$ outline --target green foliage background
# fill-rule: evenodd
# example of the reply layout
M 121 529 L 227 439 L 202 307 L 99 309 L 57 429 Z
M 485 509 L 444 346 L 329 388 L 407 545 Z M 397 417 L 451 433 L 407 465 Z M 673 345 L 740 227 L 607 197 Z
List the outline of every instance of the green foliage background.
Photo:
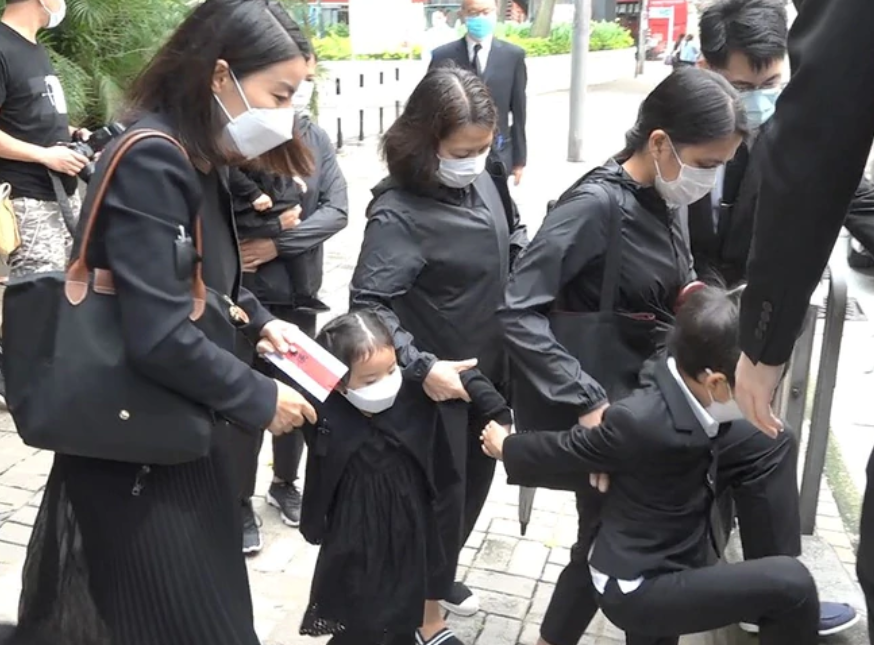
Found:
M 500 23 L 497 27 L 496 36 L 521 46 L 529 57 L 544 56 L 570 53 L 572 38 L 572 24 L 561 24 L 554 26 L 547 38 L 531 37 L 531 24 Z M 633 47 L 635 43 L 629 31 L 616 22 L 592 22 L 589 51 L 596 51 L 622 49 Z M 314 44 L 321 60 L 347 60 L 352 58 L 351 44 L 347 25 L 339 25 L 329 29 L 323 38 L 314 38 Z M 361 58 L 388 60 L 420 58 L 421 50 L 418 46 L 406 51 L 393 51 L 367 56 Z M 462 27 L 459 31 L 459 38 L 464 32 Z

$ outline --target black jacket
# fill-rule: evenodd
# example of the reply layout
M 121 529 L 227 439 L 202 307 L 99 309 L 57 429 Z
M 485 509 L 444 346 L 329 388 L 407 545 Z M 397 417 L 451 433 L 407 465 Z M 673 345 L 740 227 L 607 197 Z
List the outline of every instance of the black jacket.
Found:
M 564 432 L 537 432 L 512 435 L 504 441 L 503 456 L 510 484 L 572 491 L 588 485 L 588 474 L 594 472 L 610 474 L 610 491 L 605 495 L 600 525 L 590 560 L 595 568 L 611 577 L 628 580 L 708 565 L 712 553 L 709 528 L 709 514 L 713 498 L 712 480 L 716 465 L 713 441 L 706 433 L 664 360 L 659 360 L 653 367 L 651 375 L 643 389 L 609 407 L 600 426 L 593 428 L 576 427 Z
M 93 242 L 89 249 L 90 265 L 112 270 L 131 365 L 160 384 L 247 427 L 261 430 L 271 423 L 276 407 L 276 384 L 234 356 L 237 333 L 230 327 L 222 334 L 207 326 L 207 315 L 195 324 L 188 320 L 192 305 L 190 279 L 179 275 L 175 250 L 180 227 L 191 234 L 196 213 L 202 212 L 203 250 L 203 277 L 207 287 L 217 295 L 235 300 L 249 314 L 250 324 L 243 330 L 253 342 L 272 317 L 240 283 L 241 269 L 225 169 L 215 169 L 199 164 L 197 170 L 174 144 L 158 138 L 139 141 L 121 159 L 106 192 Z M 174 127 L 164 119 L 151 114 L 131 125 L 129 129 L 150 128 L 174 135 Z
M 422 381 L 437 358 L 451 360 L 479 358 L 479 369 L 494 383 L 504 383 L 505 365 L 502 338 L 493 314 L 501 301 L 514 250 L 527 244 L 526 230 L 516 213 L 508 217 L 494 179 L 484 172 L 468 189 L 454 189 L 438 186 L 426 194 L 416 195 L 399 187 L 390 177 L 373 188 L 374 198 L 368 208 L 368 221 L 359 257 L 350 286 L 350 310 L 372 308 L 379 313 L 393 334 L 400 364 L 409 378 Z
M 240 239 L 277 238 L 282 230 L 279 218 L 284 212 L 301 204 L 301 190 L 292 178 L 249 169 L 234 168 L 229 170 L 229 186 L 233 199 L 233 208 Z M 264 211 L 256 211 L 252 203 L 263 194 L 269 195 L 273 203 L 272 208 Z
M 606 401 L 604 389 L 587 374 L 586 369 L 555 340 L 548 318 L 549 312 L 556 308 L 572 312 L 595 312 L 599 309 L 609 222 L 617 213 L 621 213 L 623 249 L 619 293 L 615 308 L 619 312 L 654 315 L 658 321 L 670 322 L 676 298 L 683 286 L 693 279 L 692 261 L 682 235 L 679 221 L 654 189 L 637 184 L 616 161 L 612 160 L 605 165 L 593 170 L 570 188 L 546 217 L 536 236 L 518 260 L 507 286 L 504 302 L 498 311 L 498 319 L 503 329 L 510 358 L 544 399 L 578 408 L 582 414 Z
M 313 155 L 314 169 L 310 176 L 303 178 L 308 190 L 300 197 L 302 210 L 300 223 L 294 228 L 278 232 L 278 236 L 264 234 L 277 244 L 278 258 L 258 268 L 259 282 L 267 285 L 271 295 L 265 297 L 266 301 L 276 304 L 294 304 L 299 296 L 316 297 L 322 284 L 324 257 L 323 243 L 344 229 L 348 222 L 348 198 L 346 181 L 338 164 L 334 147 L 328 134 L 319 126 L 311 122 L 308 117 L 298 116 L 298 133 Z
M 486 67 L 483 71 L 483 79 L 488 87 L 498 111 L 499 123 L 499 138 L 496 142 L 499 152 L 508 152 L 500 156 L 510 161 L 510 168 L 527 166 L 527 140 L 526 133 L 527 111 L 527 70 L 524 51 L 521 47 L 505 41 L 493 39 Z M 446 64 L 450 60 L 460 67 L 470 70 L 472 65 L 466 37 L 439 47 L 433 51 L 430 69 Z
M 748 147 L 744 144 L 739 149 L 734 159 L 726 164 L 718 226 L 714 227 L 711 194 L 688 207 L 690 241 L 698 277 L 705 281 L 723 283 L 732 286 L 745 281 L 747 276 L 747 264 L 752 243 L 754 223 L 755 187 L 761 176 L 760 160 L 756 159 L 751 163 Z M 845 227 L 868 251 L 874 251 L 874 186 L 863 178 L 860 183 L 846 213 Z M 767 122 L 761 132 L 767 131 Z
M 339 393 L 333 392 L 323 404 L 317 405 L 319 420 L 317 425 L 306 424 L 303 429 L 308 447 L 306 477 L 308 484 L 304 489 L 300 530 L 307 541 L 316 544 L 321 543 L 329 526 L 333 501 L 349 460 L 376 433 L 384 434 L 404 448 L 421 469 L 428 483 L 430 497 L 434 498 L 438 492 L 459 481 L 450 446 L 446 439 L 445 428 L 457 425 L 459 408 L 450 404 L 436 404 L 427 397 L 419 383 L 404 380 L 394 405 L 383 413 L 369 417 L 357 410 Z M 507 426 L 512 420 L 505 400 L 476 369 L 463 373 L 463 382 L 472 399 L 473 408 L 485 426 L 486 420 L 495 420 Z
M 777 110 L 756 145 L 753 156 L 762 166 L 752 210 L 755 227 L 749 265 L 749 284 L 743 295 L 741 311 L 741 346 L 752 360 L 777 365 L 787 361 L 803 323 L 810 297 L 819 282 L 841 228 L 849 204 L 859 184 L 874 138 L 874 58 L 871 54 L 871 41 L 874 36 L 874 4 L 865 0 L 795 0 L 800 7 L 788 41 L 792 76 L 777 105 Z

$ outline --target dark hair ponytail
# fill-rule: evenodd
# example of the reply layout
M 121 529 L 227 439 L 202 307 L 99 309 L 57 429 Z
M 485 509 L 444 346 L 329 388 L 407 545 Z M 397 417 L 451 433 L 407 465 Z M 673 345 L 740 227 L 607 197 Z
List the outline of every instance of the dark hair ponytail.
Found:
M 750 132 L 745 111 L 737 92 L 721 75 L 694 67 L 681 67 L 662 81 L 641 103 L 636 124 L 626 133 L 626 146 L 620 157 L 626 157 L 645 149 L 653 131 L 660 129 L 666 132 L 675 146 L 692 145 L 714 141 L 736 133 L 746 137 Z

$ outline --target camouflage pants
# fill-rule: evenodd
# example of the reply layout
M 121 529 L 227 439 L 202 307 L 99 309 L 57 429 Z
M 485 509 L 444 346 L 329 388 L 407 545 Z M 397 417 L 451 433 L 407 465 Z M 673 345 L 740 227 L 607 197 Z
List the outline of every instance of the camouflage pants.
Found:
M 21 246 L 9 256 L 10 277 L 18 277 L 34 273 L 64 270 L 67 265 L 72 248 L 73 240 L 64 221 L 60 206 L 57 202 L 37 200 L 28 198 L 17 198 L 12 201 L 14 213 L 18 224 L 21 241 Z M 81 200 L 77 192 L 69 198 L 73 213 L 77 219 L 81 208 Z

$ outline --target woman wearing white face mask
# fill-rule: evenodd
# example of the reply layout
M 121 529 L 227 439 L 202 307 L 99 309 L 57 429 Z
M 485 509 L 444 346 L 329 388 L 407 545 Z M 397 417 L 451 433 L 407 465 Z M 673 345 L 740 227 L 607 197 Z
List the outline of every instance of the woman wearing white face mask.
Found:
M 438 603 L 452 594 L 457 555 L 485 503 L 495 466 L 481 453 L 474 432 L 468 430 L 467 396 L 459 374 L 477 363 L 486 377 L 500 386 L 507 381 L 502 341 L 493 315 L 500 302 L 512 260 L 527 240 L 509 195 L 503 168 L 486 162 L 496 127 L 496 110 L 486 87 L 473 73 L 450 66 L 430 71 L 410 96 L 404 112 L 384 136 L 382 148 L 390 176 L 374 188 L 362 250 L 351 283 L 351 308 L 377 310 L 392 332 L 400 364 L 408 378 L 421 382 L 427 393 L 452 419 L 447 422 L 463 483 L 443 495 L 439 525 L 449 562 L 431 582 L 428 608 L 420 637 L 426 642 L 436 637 L 446 645 L 457 643 L 454 637 L 441 632 L 446 628 Z
M 638 375 L 645 361 L 658 349 L 681 289 L 695 278 L 678 213 L 712 188 L 719 167 L 731 158 L 748 130 L 741 101 L 729 83 L 718 75 L 694 68 L 682 68 L 660 83 L 641 104 L 637 122 L 627 135 L 626 148 L 612 160 L 586 174 L 553 205 L 538 232 L 516 266 L 507 287 L 505 301 L 498 313 L 513 366 L 513 402 L 517 426 L 524 430 L 562 430 L 577 422 L 584 426 L 597 426 L 609 401 L 626 395 L 638 386 Z M 601 503 L 600 492 L 592 487 L 577 494 L 580 521 L 578 542 L 572 552 L 572 561 L 561 575 L 541 628 L 541 645 L 576 645 L 597 610 L 587 558 Z M 592 483 L 604 489 L 606 480 L 593 478 Z
M 297 391 L 256 371 L 233 355 L 238 333 L 280 348 L 298 330 L 272 317 L 240 285 L 240 260 L 226 185 L 226 164 L 247 158 L 276 173 L 307 174 L 312 164 L 307 152 L 292 136 L 291 94 L 305 75 L 309 41 L 280 5 L 272 0 L 207 0 L 196 7 L 141 74 L 128 93 L 127 133 L 102 156 L 89 190 L 91 241 L 73 266 L 95 267 L 92 298 L 113 296 L 127 372 L 176 395 L 180 403 L 172 409 L 151 409 L 147 401 L 136 401 L 120 412 L 118 397 L 104 396 L 106 427 L 84 428 L 103 437 L 116 428 L 118 438 L 84 452 L 76 442 L 83 428 L 69 427 L 69 448 L 56 454 L 27 554 L 19 618 L 19 642 L 146 645 L 158 643 L 209 643 L 213 645 L 258 645 L 245 564 L 241 550 L 239 520 L 228 448 L 228 419 L 255 432 L 285 433 L 317 418 L 312 407 Z M 173 440 L 167 429 L 182 437 L 194 426 L 204 441 L 173 465 L 155 465 L 129 448 L 123 458 L 114 456 L 125 443 L 125 427 L 112 425 L 114 419 L 138 419 L 152 419 L 154 447 Z

